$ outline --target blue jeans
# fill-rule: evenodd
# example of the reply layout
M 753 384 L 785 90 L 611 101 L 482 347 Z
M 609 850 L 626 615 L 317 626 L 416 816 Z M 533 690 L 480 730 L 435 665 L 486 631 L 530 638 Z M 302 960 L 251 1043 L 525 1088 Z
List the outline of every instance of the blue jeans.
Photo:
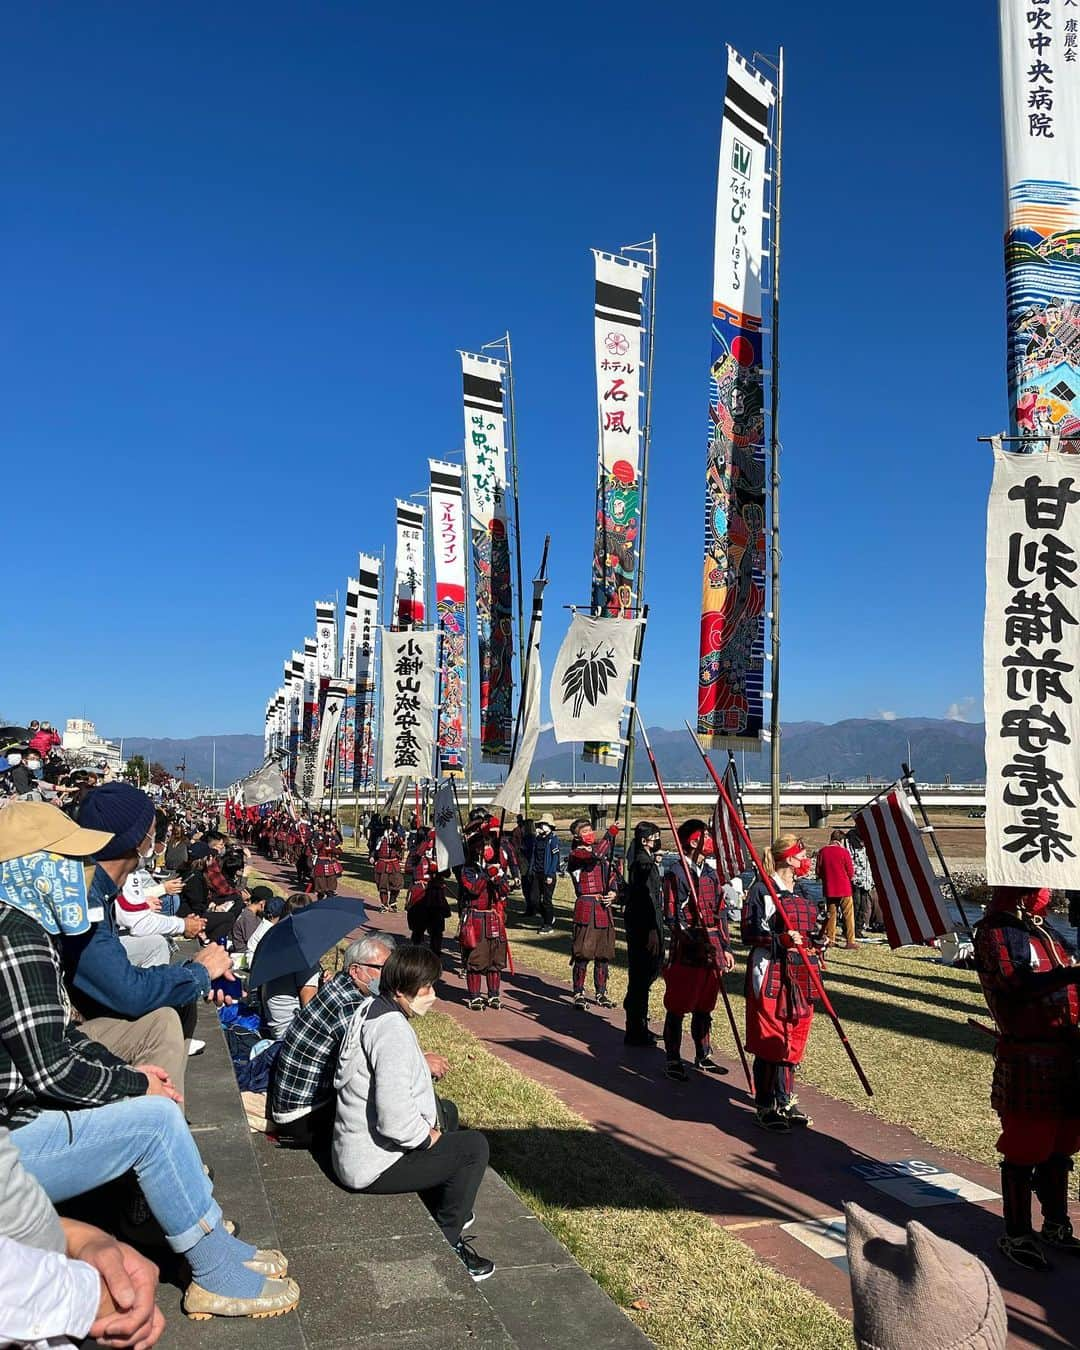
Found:
M 149 1096 L 127 1099 L 96 1108 L 44 1112 L 11 1133 L 26 1170 L 36 1177 L 54 1204 L 78 1196 L 133 1169 L 150 1209 L 174 1252 L 186 1252 L 221 1222 L 221 1214 L 197 1149 L 179 1106 L 166 1098 Z
M 179 894 L 175 895 L 166 894 L 160 897 L 161 901 L 161 906 L 160 913 L 170 916 L 175 916 L 179 907 L 180 902 L 180 898 Z

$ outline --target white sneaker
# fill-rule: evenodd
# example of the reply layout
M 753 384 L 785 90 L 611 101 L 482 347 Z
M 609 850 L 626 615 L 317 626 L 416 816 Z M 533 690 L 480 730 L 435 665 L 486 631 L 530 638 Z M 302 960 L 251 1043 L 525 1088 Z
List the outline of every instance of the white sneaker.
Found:
M 193 1057 L 201 1053 L 205 1049 L 206 1041 L 192 1038 L 188 1043 L 188 1057 Z

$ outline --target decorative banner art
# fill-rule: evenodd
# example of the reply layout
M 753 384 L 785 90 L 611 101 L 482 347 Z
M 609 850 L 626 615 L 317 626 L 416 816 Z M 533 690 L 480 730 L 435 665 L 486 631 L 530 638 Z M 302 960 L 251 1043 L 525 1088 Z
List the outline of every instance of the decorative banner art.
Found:
M 311 800 L 316 803 L 320 802 L 326 794 L 327 789 L 332 789 L 332 780 L 335 737 L 338 733 L 340 721 L 345 704 L 346 682 L 338 677 L 329 680 L 323 705 L 316 756 L 316 768 L 314 792 Z
M 436 837 L 436 864 L 439 871 L 447 871 L 465 863 L 465 852 L 461 833 L 457 802 L 452 781 L 445 780 L 439 784 L 433 799 L 433 818 Z
M 298 790 L 305 799 L 310 799 L 313 791 L 315 767 L 315 752 L 317 744 L 319 713 L 318 648 L 316 638 L 305 638 L 304 650 L 304 721 L 300 757 Z
M 384 630 L 382 640 L 382 705 L 381 778 L 388 781 L 402 778 L 423 779 L 431 776 L 434 746 L 435 694 L 437 666 L 437 631 L 424 632 Z
M 1007 352 L 1011 432 L 1020 436 L 1080 436 L 1080 135 L 1080 34 L 1078 30 L 1080 7 L 1072 0 L 999 0 L 1007 204 L 1005 247 L 1007 319 Z M 1064 448 L 1080 451 L 1080 442 Z
M 637 619 L 618 622 L 575 614 L 555 662 L 550 688 L 550 703 L 556 741 L 622 741 L 621 724 L 641 620 Z
M 765 426 L 762 334 L 762 269 L 764 258 L 764 190 L 770 113 L 775 101 L 775 88 L 729 48 L 719 167 L 715 241 L 706 497 L 705 548 L 700 646 L 697 732 L 706 748 L 757 748 L 763 731 L 765 581 Z
M 463 775 L 466 767 L 466 731 L 464 723 L 466 664 L 466 546 L 464 533 L 462 467 L 430 459 L 431 536 L 434 558 L 436 610 L 440 640 L 440 685 L 438 738 L 440 775 Z
M 347 579 L 345 615 L 342 637 L 342 660 L 341 673 L 346 685 L 344 706 L 342 712 L 338 740 L 338 781 L 343 792 L 351 789 L 354 782 L 355 772 L 356 710 L 356 670 L 358 633 L 359 581 L 351 577 Z
M 423 623 L 425 614 L 425 566 L 424 541 L 425 507 L 405 501 L 396 500 L 396 529 L 394 625 L 402 628 Z
M 988 884 L 1031 888 L 1075 888 L 1080 850 L 1080 689 L 1077 668 L 1080 663 L 1080 465 L 1075 456 L 1057 453 L 1007 454 L 997 438 L 994 445 L 994 472 L 988 507 L 984 679 L 986 742 L 986 851 Z
M 262 805 L 268 802 L 278 800 L 284 795 L 285 787 L 280 766 L 270 761 L 243 780 L 238 787 L 239 804 L 246 807 Z
M 474 569 L 475 604 L 479 654 L 479 700 L 481 759 L 488 763 L 509 763 L 513 725 L 513 645 L 511 568 L 506 503 L 506 442 L 502 361 L 461 351 L 465 426 L 465 454 Z
M 337 629 L 336 606 L 335 602 L 316 602 L 316 663 L 317 699 L 310 735 L 311 743 L 318 744 L 322 712 L 330 679 L 337 674 Z M 319 766 L 323 765 L 326 761 L 318 760 Z
M 375 649 L 379 609 L 381 569 L 381 559 L 361 553 L 359 557 L 358 578 L 358 627 L 356 653 L 356 713 L 353 787 L 357 789 L 373 786 L 375 774 L 374 754 L 375 724 Z
M 293 650 L 291 661 L 292 689 L 292 706 L 290 714 L 289 735 L 289 776 L 296 787 L 300 788 L 300 746 L 305 708 L 306 686 L 306 654 Z M 314 660 L 314 652 L 312 652 L 312 664 Z

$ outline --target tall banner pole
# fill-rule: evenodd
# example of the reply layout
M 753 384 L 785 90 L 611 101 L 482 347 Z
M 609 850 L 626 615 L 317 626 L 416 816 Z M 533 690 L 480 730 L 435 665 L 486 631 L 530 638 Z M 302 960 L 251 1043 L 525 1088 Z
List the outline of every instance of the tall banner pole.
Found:
M 775 109 L 771 231 L 771 332 L 770 425 L 771 597 L 772 607 L 771 630 L 770 789 L 770 826 L 772 839 L 780 835 L 781 741 L 780 704 L 781 637 L 780 459 L 781 445 L 779 434 L 780 308 L 781 212 L 782 176 L 782 117 L 784 86 L 784 49 L 779 50 Z
M 518 624 L 518 646 L 520 679 L 523 687 L 526 655 L 526 638 L 524 620 L 522 551 L 520 509 L 518 446 L 516 427 L 515 387 L 510 333 L 508 329 L 504 335 L 507 363 L 507 385 L 510 441 L 509 445 L 515 544 L 516 605 Z M 530 788 L 527 780 L 524 791 L 525 815 L 530 816 Z

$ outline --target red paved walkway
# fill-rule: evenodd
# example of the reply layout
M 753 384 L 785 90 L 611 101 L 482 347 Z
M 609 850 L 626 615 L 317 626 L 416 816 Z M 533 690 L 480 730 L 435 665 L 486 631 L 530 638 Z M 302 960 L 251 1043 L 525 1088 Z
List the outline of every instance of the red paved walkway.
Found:
M 569 1106 L 661 1176 L 691 1206 L 735 1233 L 763 1258 L 850 1317 L 848 1275 L 783 1231 L 780 1225 L 838 1214 L 849 1199 L 902 1224 L 912 1217 L 985 1258 L 1001 1284 L 1008 1305 L 1012 1346 L 1054 1347 L 1077 1346 L 1074 1275 L 1063 1256 L 1056 1272 L 1038 1278 L 1014 1267 L 996 1254 L 1000 1203 L 959 1203 L 912 1209 L 871 1186 L 852 1167 L 861 1164 L 919 1158 L 998 1192 L 998 1173 L 967 1159 L 934 1148 L 914 1134 L 800 1085 L 800 1101 L 815 1121 L 810 1132 L 773 1136 L 756 1126 L 737 1060 L 724 1059 L 730 1075 L 718 1080 L 695 1075 L 683 1086 L 663 1078 L 663 1052 L 629 1049 L 622 1044 L 622 1011 L 574 1010 L 566 986 L 525 968 L 504 982 L 502 1012 L 468 1012 L 452 944 L 442 1007 L 516 1069 L 553 1090 Z M 403 914 L 383 914 L 373 907 L 371 925 L 407 934 Z M 259 859 L 257 869 L 286 886 L 285 870 Z M 359 885 L 344 877 L 341 890 L 359 894 Z M 717 1022 L 721 1048 L 731 1033 Z M 822 1018 L 814 1035 L 833 1034 Z

